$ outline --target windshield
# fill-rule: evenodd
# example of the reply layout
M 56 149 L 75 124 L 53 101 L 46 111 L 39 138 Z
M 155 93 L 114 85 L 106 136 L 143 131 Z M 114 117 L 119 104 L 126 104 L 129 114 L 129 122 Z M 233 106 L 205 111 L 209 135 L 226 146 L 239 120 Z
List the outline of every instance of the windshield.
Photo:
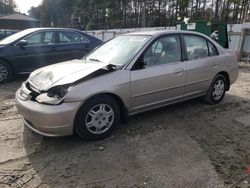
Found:
M 85 58 L 88 60 L 97 61 L 98 61 L 102 62 L 119 66 L 122 66 L 128 63 L 138 52 L 148 40 L 149 40 L 150 36 L 140 35 L 124 35 L 126 36 L 121 36 L 114 38 L 95 50 L 95 51 Z
M 13 42 L 19 39 L 20 38 L 21 38 L 30 33 L 35 30 L 33 29 L 27 29 L 25 30 L 24 30 L 9 36 L 10 37 L 4 38 L 4 39 L 0 41 L 0 45 L 5 45 Z

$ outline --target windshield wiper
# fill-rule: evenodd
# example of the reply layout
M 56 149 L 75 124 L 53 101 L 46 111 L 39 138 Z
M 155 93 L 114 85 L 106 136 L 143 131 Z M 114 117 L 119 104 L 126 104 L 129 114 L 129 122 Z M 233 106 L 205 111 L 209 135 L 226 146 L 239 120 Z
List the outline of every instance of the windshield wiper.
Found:
M 93 59 L 95 58 L 91 59 L 93 58 L 89 59 L 89 60 L 99 62 L 103 62 L 98 59 Z
M 119 66 L 114 64 L 109 64 L 105 66 L 107 67 L 106 68 L 110 70 L 117 70 Z M 91 61 L 102 62 L 102 63 L 104 62 L 98 59 L 92 58 L 89 58 L 91 59 L 87 59 Z

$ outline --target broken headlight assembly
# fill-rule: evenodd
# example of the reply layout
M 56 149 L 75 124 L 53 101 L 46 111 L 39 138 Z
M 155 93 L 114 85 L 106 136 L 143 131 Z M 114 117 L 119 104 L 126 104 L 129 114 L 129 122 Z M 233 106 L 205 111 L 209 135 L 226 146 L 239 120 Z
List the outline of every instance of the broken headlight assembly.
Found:
M 42 93 L 36 97 L 36 101 L 40 103 L 52 105 L 56 105 L 61 104 L 61 103 L 64 99 L 65 96 L 68 91 L 69 87 L 67 86 L 58 86 L 54 87 L 48 90 L 47 92 L 43 93 Z

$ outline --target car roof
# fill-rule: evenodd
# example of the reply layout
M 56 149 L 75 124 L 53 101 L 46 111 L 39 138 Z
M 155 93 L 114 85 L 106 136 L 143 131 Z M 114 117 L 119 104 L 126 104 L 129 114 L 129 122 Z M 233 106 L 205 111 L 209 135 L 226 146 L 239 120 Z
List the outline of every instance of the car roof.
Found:
M 176 34 L 183 33 L 195 34 L 204 35 L 198 32 L 191 31 L 177 30 L 155 30 L 153 31 L 146 31 L 134 32 L 123 34 L 126 35 L 144 35 L 153 36 L 165 34 L 176 33 Z
M 76 29 L 70 28 L 62 28 L 48 27 L 40 27 L 38 28 L 30 28 L 25 30 L 30 30 L 28 31 L 33 32 L 41 30 L 70 30 L 81 31 Z

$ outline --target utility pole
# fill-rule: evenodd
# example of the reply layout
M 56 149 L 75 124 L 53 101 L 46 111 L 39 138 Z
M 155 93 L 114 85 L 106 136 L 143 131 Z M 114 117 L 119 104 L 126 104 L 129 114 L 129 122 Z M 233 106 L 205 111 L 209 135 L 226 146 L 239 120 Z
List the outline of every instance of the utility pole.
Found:
M 215 22 L 218 23 L 219 17 L 218 19 L 219 13 L 219 0 L 217 0 L 215 4 Z
M 248 16 L 249 7 L 249 3 L 248 1 L 246 5 L 246 9 L 243 19 L 243 23 L 247 21 L 246 20 Z
M 213 17 L 213 12 L 214 0 L 212 0 L 212 2 L 210 12 L 210 21 L 212 21 Z
M 143 28 L 147 27 L 146 26 L 146 5 L 145 7 L 146 4 L 144 0 L 143 16 Z

